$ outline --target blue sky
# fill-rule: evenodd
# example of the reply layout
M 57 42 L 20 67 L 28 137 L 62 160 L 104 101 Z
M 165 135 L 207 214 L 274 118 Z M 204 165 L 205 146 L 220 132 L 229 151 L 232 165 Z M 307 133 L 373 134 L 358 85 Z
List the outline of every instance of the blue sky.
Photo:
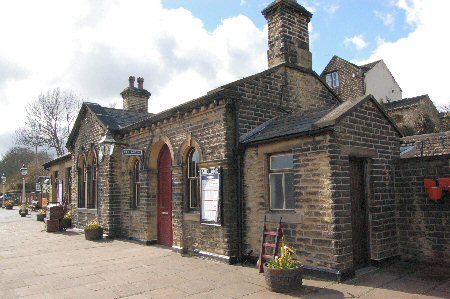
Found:
M 414 28 L 406 22 L 405 11 L 399 8 L 393 0 L 363 0 L 317 1 L 297 1 L 313 12 L 313 17 L 311 21 L 313 28 L 313 43 L 312 47 L 313 57 L 313 67 L 316 72 L 320 73 L 334 54 L 349 60 L 366 60 L 377 47 L 380 38 L 386 41 L 395 41 L 408 35 Z M 196 17 L 202 20 L 206 29 L 211 32 L 220 25 L 222 20 L 241 14 L 249 17 L 260 30 L 267 24 L 260 11 L 267 6 L 270 1 L 248 0 L 244 1 L 236 0 L 227 1 L 207 0 L 163 0 L 163 5 L 168 8 L 176 8 L 183 7 L 190 11 Z M 344 41 L 355 36 L 361 36 L 368 45 L 361 49 L 350 43 Z
M 18 1 L 0 1 L 0 33 L 3 42 L 0 51 L 0 155 L 14 144 L 14 131 L 24 124 L 26 106 L 37 99 L 39 95 L 55 88 L 70 90 L 84 100 L 118 108 L 122 107 L 121 91 L 128 85 L 128 76 L 145 77 L 144 87 L 152 93 L 149 103 L 149 112 L 156 113 L 206 94 L 209 90 L 267 69 L 267 26 L 261 11 L 272 1 L 266 0 L 72 0 L 22 0 Z M 438 105 L 449 104 L 450 98 L 447 86 L 450 47 L 447 30 L 450 26 L 450 0 L 299 0 L 313 15 L 310 31 L 311 50 L 314 70 L 319 74 L 334 54 L 355 63 L 363 63 L 383 59 L 403 91 L 403 98 L 426 94 Z

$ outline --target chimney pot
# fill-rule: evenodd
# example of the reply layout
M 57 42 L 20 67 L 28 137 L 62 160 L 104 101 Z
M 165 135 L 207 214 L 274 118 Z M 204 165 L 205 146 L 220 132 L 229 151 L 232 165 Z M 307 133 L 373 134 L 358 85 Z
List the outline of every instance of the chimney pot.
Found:
M 143 89 L 143 85 L 144 79 L 145 78 L 139 77 L 137 79 L 138 84 L 138 88 L 141 89 Z
M 130 76 L 129 79 L 129 87 L 134 87 L 135 77 L 134 76 Z

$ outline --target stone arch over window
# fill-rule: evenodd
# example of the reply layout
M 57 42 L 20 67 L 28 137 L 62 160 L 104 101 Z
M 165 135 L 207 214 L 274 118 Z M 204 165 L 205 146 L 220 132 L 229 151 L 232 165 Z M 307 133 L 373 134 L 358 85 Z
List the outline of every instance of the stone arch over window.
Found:
M 182 144 L 179 151 L 178 158 L 178 164 L 184 165 L 183 169 L 184 173 L 185 191 L 185 197 L 184 206 L 186 211 L 198 211 L 200 204 L 200 181 L 199 164 L 202 160 L 203 152 L 201 144 L 190 134 L 188 134 L 186 140 Z
M 131 170 L 130 172 L 131 190 L 131 207 L 136 209 L 139 205 L 140 201 L 141 177 L 140 172 L 141 168 L 141 164 L 140 160 L 135 158 L 136 159 L 133 159 L 130 166 Z

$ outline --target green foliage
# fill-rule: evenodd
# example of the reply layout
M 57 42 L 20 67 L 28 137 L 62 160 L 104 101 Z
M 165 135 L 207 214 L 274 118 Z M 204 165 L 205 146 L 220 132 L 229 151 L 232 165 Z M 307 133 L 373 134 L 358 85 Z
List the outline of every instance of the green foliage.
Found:
M 85 226 L 84 230 L 86 231 L 93 230 L 97 229 L 102 228 L 102 227 L 98 221 L 99 220 L 94 220 L 92 221 Z
M 64 219 L 68 220 L 72 220 L 72 213 L 73 212 L 69 211 L 64 215 Z
M 276 256 L 275 259 L 268 261 L 266 265 L 270 268 L 279 269 L 290 269 L 297 268 L 301 266 L 299 262 L 298 261 L 294 259 L 295 253 L 295 252 L 294 248 L 290 246 L 285 244 L 284 235 L 282 238 L 280 250 L 280 256 Z
M 46 209 L 40 209 L 38 212 L 38 214 L 45 215 L 46 213 Z
M 28 167 L 28 173 L 26 177 L 26 188 L 27 192 L 35 190 L 35 177 L 46 174 L 46 172 L 41 165 L 53 159 L 47 152 L 38 151 L 37 155 L 37 164 L 36 162 L 36 155 L 34 151 L 20 147 L 14 147 L 9 149 L 0 161 L 0 168 L 1 172 L 0 175 L 4 172 L 7 178 L 5 188 L 5 193 L 14 190 L 22 190 L 22 177 L 20 171 L 23 163 Z M 36 170 L 36 163 L 38 168 Z

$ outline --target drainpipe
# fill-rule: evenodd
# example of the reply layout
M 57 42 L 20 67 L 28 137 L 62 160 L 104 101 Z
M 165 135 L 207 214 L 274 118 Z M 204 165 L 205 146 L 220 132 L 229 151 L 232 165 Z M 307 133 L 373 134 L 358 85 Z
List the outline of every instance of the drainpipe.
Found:
M 242 186 L 242 152 L 239 141 L 240 139 L 240 127 L 239 123 L 240 103 L 238 100 L 234 100 L 235 124 L 235 138 L 235 149 L 234 147 L 235 154 L 235 158 L 237 166 L 237 216 L 238 246 L 238 261 L 242 261 L 243 249 L 243 216 L 244 218 L 243 209 Z

